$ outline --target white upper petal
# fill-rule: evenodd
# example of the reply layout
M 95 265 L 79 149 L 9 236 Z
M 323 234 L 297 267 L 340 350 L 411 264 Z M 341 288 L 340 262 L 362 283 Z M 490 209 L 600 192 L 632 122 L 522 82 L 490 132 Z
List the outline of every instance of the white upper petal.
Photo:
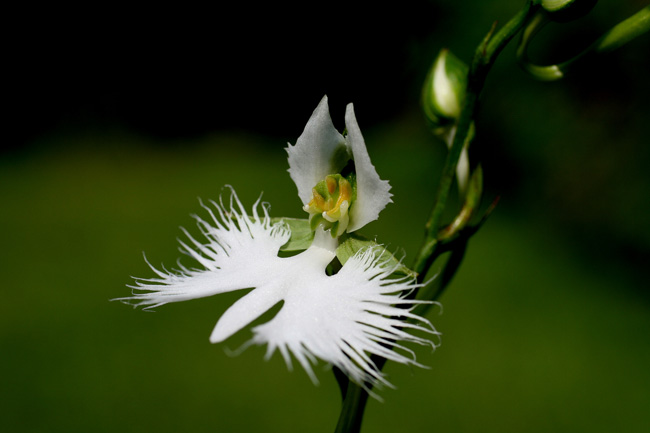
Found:
M 324 96 L 307 123 L 303 132 L 294 145 L 289 144 L 287 148 L 290 175 L 297 187 L 299 197 L 303 204 L 307 204 L 312 199 L 312 188 L 320 181 L 324 179 L 327 175 L 334 174 L 336 169 L 333 165 L 333 158 L 338 148 L 346 145 L 345 139 L 336 129 L 333 124 L 329 113 L 327 96 Z
M 347 229 L 348 232 L 356 231 L 372 221 L 376 220 L 379 214 L 391 200 L 390 186 L 388 182 L 380 179 L 371 161 L 362 135 L 355 116 L 353 105 L 348 104 L 345 117 L 347 132 L 346 140 L 353 156 L 356 174 L 357 188 L 357 195 L 356 200 L 350 208 L 350 224 Z
M 387 181 L 381 180 L 370 160 L 366 146 L 355 116 L 352 103 L 347 106 L 345 119 L 348 136 L 344 137 L 334 127 L 329 113 L 327 97 L 325 95 L 309 120 L 304 131 L 293 147 L 290 143 L 287 148 L 289 164 L 289 172 L 298 189 L 298 194 L 303 204 L 307 204 L 312 198 L 312 188 L 328 175 L 337 173 L 340 167 L 334 167 L 334 157 L 338 149 L 345 145 L 354 160 L 357 183 L 357 198 L 350 208 L 350 224 L 347 229 L 348 232 L 356 231 L 377 218 L 379 214 L 391 200 L 390 186 Z

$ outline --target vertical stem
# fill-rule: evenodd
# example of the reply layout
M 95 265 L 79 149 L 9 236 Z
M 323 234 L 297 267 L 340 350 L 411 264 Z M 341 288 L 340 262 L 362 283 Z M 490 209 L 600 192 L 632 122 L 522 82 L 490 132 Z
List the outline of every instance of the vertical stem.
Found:
M 348 386 L 346 396 L 343 402 L 343 406 L 339 418 L 335 433 L 358 433 L 360 432 L 364 411 L 368 398 L 368 393 L 358 385 L 351 382 Z
M 446 158 L 432 211 L 425 228 L 425 238 L 414 264 L 413 270 L 424 278 L 435 258 L 435 254 L 438 243 L 437 235 L 438 233 L 458 162 L 477 109 L 479 97 L 484 85 L 488 73 L 497 56 L 501 51 L 523 26 L 537 8 L 532 6 L 530 1 L 527 1 L 523 9 L 507 23 L 495 35 L 491 30 L 476 50 L 468 76 L 466 96 L 452 144 Z
M 425 239 L 415 262 L 414 271 L 424 276 L 433 262 L 437 243 L 437 235 L 460 155 L 471 126 L 477 107 L 478 98 L 484 84 L 486 76 L 495 58 L 505 46 L 521 28 L 535 8 L 531 6 L 532 0 L 527 0 L 523 9 L 514 17 L 496 34 L 491 30 L 476 51 L 468 77 L 468 85 L 464 107 L 461 113 L 456 134 L 445 162 L 433 210 L 425 229 Z M 369 396 L 366 390 L 353 382 L 349 381 L 335 433 L 359 433 L 366 404 Z M 378 357 L 375 361 L 380 370 L 387 360 Z M 444 288 L 442 288 L 437 293 L 438 297 Z
M 353 382 L 349 382 L 342 407 L 335 433 L 359 433 L 360 431 L 364 412 L 369 396 L 368 392 L 362 387 Z M 372 359 L 375 364 L 380 371 L 386 362 L 384 358 L 373 356 Z

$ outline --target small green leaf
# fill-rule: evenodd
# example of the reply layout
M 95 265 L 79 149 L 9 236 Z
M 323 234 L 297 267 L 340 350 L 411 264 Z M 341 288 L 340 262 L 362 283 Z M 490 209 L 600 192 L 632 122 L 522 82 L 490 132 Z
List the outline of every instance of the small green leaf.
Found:
M 360 250 L 367 248 L 374 248 L 375 254 L 379 254 L 379 258 L 385 262 L 384 267 L 395 268 L 394 274 L 410 276 L 415 278 L 418 274 L 413 271 L 404 265 L 391 253 L 382 245 L 355 233 L 343 237 L 336 251 L 336 255 L 341 264 L 345 264 L 346 261 Z
M 305 250 L 312 244 L 314 233 L 310 228 L 309 220 L 307 219 L 287 218 L 281 217 L 279 218 L 272 218 L 272 224 L 283 222 L 287 224 L 291 231 L 291 236 L 289 241 L 279 249 L 282 251 L 298 251 Z

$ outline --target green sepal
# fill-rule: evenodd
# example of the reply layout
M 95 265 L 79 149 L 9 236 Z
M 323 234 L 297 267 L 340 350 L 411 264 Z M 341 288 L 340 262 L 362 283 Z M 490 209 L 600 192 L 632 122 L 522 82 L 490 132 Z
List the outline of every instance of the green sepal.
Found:
M 279 217 L 280 218 L 272 218 L 271 221 L 273 225 L 283 222 L 288 225 L 291 231 L 291 236 L 288 242 L 279 249 L 282 251 L 299 251 L 306 250 L 311 244 L 314 237 L 314 233 L 310 227 L 309 219 L 303 219 Z
M 340 262 L 344 265 L 350 257 L 356 254 L 359 250 L 367 248 L 373 248 L 376 255 L 379 254 L 378 258 L 383 262 L 385 262 L 384 267 L 395 268 L 394 274 L 403 275 L 415 278 L 417 273 L 408 268 L 382 245 L 376 242 L 358 234 L 354 233 L 342 236 L 338 247 L 336 250 L 336 255 Z

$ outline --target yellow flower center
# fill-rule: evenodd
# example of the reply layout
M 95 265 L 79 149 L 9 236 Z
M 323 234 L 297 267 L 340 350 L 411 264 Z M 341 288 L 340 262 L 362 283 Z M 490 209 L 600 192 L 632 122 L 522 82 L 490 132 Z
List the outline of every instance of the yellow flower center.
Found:
M 310 201 L 303 209 L 310 214 L 310 222 L 313 231 L 320 223 L 327 229 L 332 229 L 332 236 L 337 237 L 343 233 L 349 224 L 349 219 L 348 210 L 354 198 L 354 191 L 351 182 L 347 179 L 340 175 L 328 175 L 324 180 L 319 182 L 312 190 L 313 197 Z

